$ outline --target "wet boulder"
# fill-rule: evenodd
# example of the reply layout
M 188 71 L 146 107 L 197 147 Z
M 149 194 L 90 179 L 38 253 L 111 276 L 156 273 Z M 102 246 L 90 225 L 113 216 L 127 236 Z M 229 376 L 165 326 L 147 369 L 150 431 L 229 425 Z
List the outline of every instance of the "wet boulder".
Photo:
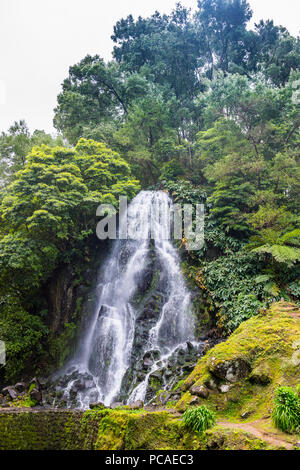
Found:
M 121 402 L 113 402 L 110 406 L 111 409 L 114 409 L 119 408 L 124 406 L 125 405 Z
M 150 350 L 145 353 L 143 357 L 143 364 L 145 368 L 151 367 L 154 363 L 160 359 L 160 351 L 158 350 Z
M 159 394 L 157 398 L 157 402 L 163 405 L 166 405 L 169 400 L 171 395 L 168 392 L 164 391 Z
M 199 404 L 199 397 L 197 396 L 192 396 L 189 402 L 189 403 L 191 406 Z
M 154 362 L 153 361 L 150 357 L 146 357 L 145 359 L 144 357 L 143 363 L 144 367 L 148 368 L 152 366 Z
M 224 394 L 229 392 L 230 388 L 231 388 L 229 384 L 222 384 L 219 386 L 219 390 L 221 393 L 225 393 Z
M 263 365 L 254 369 L 251 373 L 249 377 L 249 381 L 254 384 L 265 386 L 265 385 L 269 385 L 272 381 L 272 373 L 270 369 L 266 366 L 263 363 Z
M 25 392 L 26 388 L 26 384 L 23 382 L 20 382 L 16 383 L 14 387 L 17 391 L 17 392 L 21 393 Z
M 30 398 L 39 404 L 42 402 L 42 394 L 40 390 L 36 388 L 34 388 L 28 393 L 30 394 Z
M 173 375 L 173 371 L 171 369 L 167 369 L 165 372 L 165 377 L 168 378 L 172 377 Z
M 208 389 L 202 385 L 198 386 L 195 385 L 191 387 L 190 391 L 192 395 L 195 395 L 201 398 L 207 399 L 210 393 Z
M 150 377 L 153 378 L 160 380 L 162 379 L 163 375 L 163 370 L 158 369 L 158 370 L 155 371 L 151 373 Z
M 135 410 L 140 409 L 144 407 L 144 404 L 142 400 L 138 400 L 128 405 L 128 409 L 133 410 Z
M 9 386 L 4 388 L 3 387 L 2 393 L 3 395 L 8 397 L 12 400 L 13 400 L 17 399 L 18 395 L 18 393 L 14 386 Z
M 85 383 L 84 379 L 77 379 L 72 385 L 69 393 L 76 394 L 80 391 L 84 390 L 85 388 Z
M 51 387 L 52 382 L 51 382 L 50 378 L 43 377 L 39 377 L 38 380 L 39 383 L 41 388 L 44 390 L 46 390 L 50 387 Z
M 86 380 L 84 384 L 86 389 L 89 389 L 94 387 L 95 385 L 95 384 L 94 380 Z
M 103 404 L 105 403 L 99 402 L 92 402 L 94 403 L 90 403 L 89 406 L 90 409 L 97 409 L 99 410 L 104 409 L 107 407 Z
M 246 361 L 241 358 L 231 359 L 233 360 L 218 361 L 213 357 L 212 357 L 209 364 L 209 371 L 216 377 L 231 383 L 239 382 L 238 381 L 247 377 L 250 373 L 250 366 Z
M 4 397 L 1 393 L 0 396 L 0 407 L 6 408 L 4 407 L 9 407 L 8 398 L 8 396 L 6 396 Z

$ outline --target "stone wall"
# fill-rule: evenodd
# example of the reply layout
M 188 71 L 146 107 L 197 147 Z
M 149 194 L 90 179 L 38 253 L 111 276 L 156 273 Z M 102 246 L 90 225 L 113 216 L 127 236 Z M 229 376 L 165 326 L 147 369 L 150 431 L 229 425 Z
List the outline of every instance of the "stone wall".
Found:
M 0 411 L 0 450 L 159 450 L 163 449 L 177 450 L 258 449 L 269 449 L 268 444 L 246 433 L 217 427 L 207 431 L 201 435 L 196 434 L 183 427 L 180 417 L 164 411 L 151 412 L 142 410 L 137 411 L 117 410 L 88 411 L 84 412 L 76 410 L 57 410 L 8 409 Z

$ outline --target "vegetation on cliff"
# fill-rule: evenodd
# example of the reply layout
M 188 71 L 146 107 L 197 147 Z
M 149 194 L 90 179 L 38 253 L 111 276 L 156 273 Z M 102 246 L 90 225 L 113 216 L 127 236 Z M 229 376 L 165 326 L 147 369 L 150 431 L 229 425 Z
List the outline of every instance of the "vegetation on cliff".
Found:
M 278 394 L 277 387 L 288 386 L 295 388 L 299 383 L 299 359 L 300 315 L 299 308 L 292 304 L 282 302 L 273 305 L 270 309 L 259 314 L 242 323 L 228 339 L 208 351 L 198 363 L 193 371 L 181 386 L 182 396 L 175 407 L 179 410 L 185 410 L 192 403 L 205 404 L 217 413 L 219 417 L 236 422 L 262 419 L 271 424 L 271 415 L 277 401 Z
M 0 135 L 0 220 L 0 338 L 7 344 L 7 367 L 0 370 L 0 381 L 35 373 L 62 354 L 66 338 L 72 338 L 80 320 L 81 303 L 68 300 L 51 314 L 46 293 L 51 290 L 48 283 L 60 277 L 62 267 L 75 266 L 67 293 L 75 285 L 84 285 L 83 272 L 90 268 L 90 250 L 95 248 L 96 207 L 103 202 L 115 203 L 121 193 L 132 199 L 141 186 L 167 189 L 177 203 L 205 203 L 205 240 L 202 250 L 187 252 L 183 248 L 187 240 L 182 239 L 183 270 L 195 289 L 194 299 L 199 319 L 199 331 L 217 326 L 219 337 L 235 332 L 231 340 L 246 359 L 245 364 L 255 366 L 242 333 L 250 325 L 257 326 L 264 342 L 278 348 L 274 338 L 283 335 L 288 338 L 291 319 L 261 313 L 275 300 L 300 301 L 299 164 L 299 124 L 300 42 L 282 26 L 277 26 L 271 20 L 258 22 L 251 30 L 249 24 L 252 14 L 248 1 L 199 0 L 195 15 L 178 3 L 169 16 L 156 12 L 148 18 L 133 19 L 131 15 L 116 22 L 112 38 L 114 43 L 113 60 L 107 63 L 99 56 L 87 56 L 70 68 L 57 100 L 54 123 L 61 135 L 54 138 L 39 130 L 31 134 L 23 120 Z M 276 374 L 271 376 L 271 384 L 279 382 L 280 367 L 274 358 Z M 62 308 L 69 308 L 71 315 L 54 318 Z M 275 321 L 280 332 L 267 334 Z M 241 390 L 241 399 L 247 395 L 248 383 Z M 56 342 L 49 341 L 54 330 Z
M 0 211 L 2 219 L 0 249 L 1 310 L 0 323 L 1 339 L 6 342 L 8 362 L 5 370 L 7 379 L 17 377 L 31 360 L 31 368 L 38 367 L 44 353 L 43 346 L 47 348 L 47 337 L 50 325 L 47 316 L 47 306 L 41 297 L 41 288 L 52 275 L 57 267 L 79 262 L 83 259 L 88 263 L 88 239 L 94 236 L 96 221 L 96 210 L 99 204 L 108 203 L 117 206 L 119 195 L 125 195 L 130 199 L 139 191 L 139 182 L 131 176 L 130 166 L 124 159 L 101 143 L 90 140 L 81 139 L 73 149 L 61 146 L 52 147 L 47 145 L 35 146 L 27 156 L 25 166 L 14 174 L 13 181 L 2 189 Z

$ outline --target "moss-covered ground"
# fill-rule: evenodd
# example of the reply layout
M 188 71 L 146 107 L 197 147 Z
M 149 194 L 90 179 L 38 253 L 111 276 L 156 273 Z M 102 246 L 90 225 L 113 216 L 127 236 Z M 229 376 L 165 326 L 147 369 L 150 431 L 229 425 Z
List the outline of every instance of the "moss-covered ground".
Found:
M 181 398 L 176 405 L 177 410 L 182 412 L 190 406 L 190 402 L 196 398 L 193 394 L 193 386 L 204 386 L 210 391 L 207 399 L 197 397 L 197 404 L 204 404 L 216 412 L 219 419 L 235 423 L 256 422 L 269 433 L 279 433 L 272 425 L 271 415 L 273 406 L 274 392 L 278 386 L 290 386 L 294 388 L 300 383 L 300 312 L 296 305 L 284 302 L 280 302 L 272 305 L 270 309 L 246 321 L 224 342 L 217 345 L 206 353 L 189 376 L 181 386 L 182 394 Z M 220 376 L 218 370 L 226 370 L 229 364 L 233 365 L 240 362 L 247 365 L 249 371 L 239 380 L 231 382 Z M 294 436 L 292 440 L 299 440 L 299 436 Z M 285 436 L 289 441 L 289 435 Z
M 217 426 L 200 435 L 188 430 L 183 427 L 181 418 L 165 411 L 160 412 L 117 410 L 89 411 L 85 412 L 70 410 L 19 410 L 0 411 L 0 450 L 50 450 L 55 449 L 64 450 L 199 450 L 242 449 L 246 450 L 257 449 L 270 449 L 279 448 L 242 430 L 228 429 L 223 426 Z
M 73 410 L 43 410 L 15 408 L 1 409 L 0 414 L 0 449 L 43 449 L 152 450 L 186 450 L 267 449 L 292 448 L 300 440 L 300 436 L 282 433 L 273 427 L 271 417 L 274 393 L 278 386 L 287 385 L 295 388 L 300 382 L 300 312 L 295 305 L 282 302 L 273 305 L 270 309 L 243 323 L 227 340 L 211 349 L 202 357 L 189 377 L 177 385 L 177 391 L 181 391 L 181 398 L 176 404 L 176 411 L 169 409 L 156 411 L 119 409 L 90 410 L 85 412 Z M 193 399 L 193 405 L 203 404 L 216 412 L 218 425 L 200 435 L 189 430 L 182 425 L 181 413 L 190 406 Z M 222 374 L 231 365 L 240 367 L 242 363 L 241 376 L 235 378 Z M 195 396 L 195 387 L 203 386 L 210 392 L 206 399 Z

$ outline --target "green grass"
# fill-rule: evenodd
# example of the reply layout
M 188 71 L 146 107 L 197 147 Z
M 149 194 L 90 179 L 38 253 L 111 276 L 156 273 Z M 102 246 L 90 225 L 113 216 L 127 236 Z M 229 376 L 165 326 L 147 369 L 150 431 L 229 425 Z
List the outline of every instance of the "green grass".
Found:
M 300 431 L 300 401 L 298 396 L 296 392 L 290 387 L 278 387 L 276 391 L 274 400 L 275 406 L 273 410 L 272 417 L 274 424 L 277 428 L 285 432 L 290 433 L 295 433 Z
M 183 423 L 190 429 L 196 432 L 201 433 L 210 428 L 216 423 L 216 417 L 214 412 L 210 410 L 204 405 L 196 408 L 187 409 L 183 415 Z

